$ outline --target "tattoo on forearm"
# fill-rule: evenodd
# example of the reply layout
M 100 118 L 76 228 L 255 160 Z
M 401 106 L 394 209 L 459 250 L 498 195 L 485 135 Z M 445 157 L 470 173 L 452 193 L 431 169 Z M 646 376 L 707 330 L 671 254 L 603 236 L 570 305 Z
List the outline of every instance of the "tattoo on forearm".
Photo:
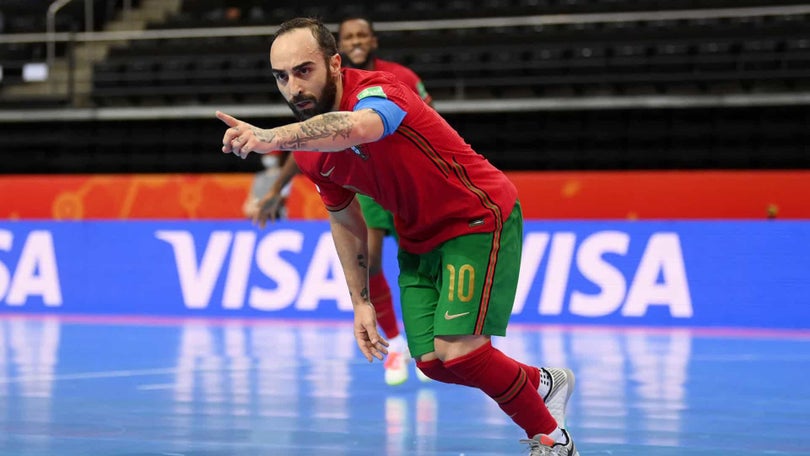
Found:
M 367 269 L 367 265 L 365 259 L 365 257 L 361 254 L 356 256 L 358 257 L 357 258 L 359 266 L 364 269 Z
M 276 135 L 273 130 L 269 130 L 261 129 L 256 127 L 252 127 L 253 133 L 261 142 L 268 143 L 272 142 Z
M 369 292 L 367 287 L 364 287 L 361 289 L 360 296 L 363 300 L 368 300 L 369 298 Z M 355 295 L 354 294 L 350 289 L 350 296 L 352 297 Z
M 348 138 L 353 128 L 354 124 L 349 118 L 350 113 L 327 113 L 296 124 L 277 128 L 279 139 L 279 148 L 285 150 L 318 150 L 308 145 L 313 141 L 325 138 L 330 138 L 334 140 L 340 138 Z

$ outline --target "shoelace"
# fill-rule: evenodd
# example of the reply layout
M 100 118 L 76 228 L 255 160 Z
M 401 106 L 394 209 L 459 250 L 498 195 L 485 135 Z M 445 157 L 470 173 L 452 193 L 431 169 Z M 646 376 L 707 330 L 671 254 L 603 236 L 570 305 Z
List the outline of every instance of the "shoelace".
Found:
M 553 456 L 552 448 L 541 444 L 541 443 L 536 440 L 532 439 L 523 439 L 518 442 L 529 445 L 529 456 L 545 456 L 543 455 Z

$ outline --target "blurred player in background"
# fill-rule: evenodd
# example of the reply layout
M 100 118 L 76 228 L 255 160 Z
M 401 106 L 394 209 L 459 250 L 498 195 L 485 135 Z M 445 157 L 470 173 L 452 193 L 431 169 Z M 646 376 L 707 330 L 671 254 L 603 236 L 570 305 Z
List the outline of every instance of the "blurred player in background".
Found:
M 221 151 L 245 157 L 251 152 L 266 153 L 275 150 L 292 150 L 300 170 L 317 185 L 322 200 L 329 212 L 331 230 L 353 303 L 355 337 L 362 354 L 370 361 L 385 358 L 388 342 L 378 334 L 375 309 L 369 298 L 367 228 L 355 193 L 367 194 L 395 214 L 399 239 L 400 290 L 409 348 L 418 361 L 418 368 L 435 381 L 474 387 L 488 395 L 526 434 L 531 456 L 575 456 L 579 454 L 565 427 L 565 409 L 574 385 L 574 374 L 568 369 L 532 367 L 516 361 L 491 345 L 491 335 L 505 336 L 517 288 L 523 235 L 522 215 L 516 189 L 506 176 L 470 147 L 440 115 L 392 74 L 343 68 L 334 37 L 320 21 L 300 17 L 281 24 L 270 49 L 270 63 L 278 88 L 300 122 L 264 130 L 217 111 L 217 117 L 227 125 Z M 258 217 L 261 224 L 269 217 L 263 207 Z
M 372 22 L 368 18 L 361 16 L 351 16 L 340 22 L 338 33 L 338 49 L 343 58 L 342 64 L 348 67 L 370 71 L 386 71 L 394 74 L 397 78 L 415 91 L 427 104 L 432 105 L 432 98 L 426 90 L 423 83 L 416 73 L 410 69 L 398 63 L 381 59 L 375 55 L 378 48 L 378 39 L 374 31 Z
M 410 361 L 410 356 L 407 344 L 401 334 L 388 281 L 384 273 L 382 265 L 384 237 L 389 236 L 396 238 L 393 215 L 384 209 L 373 199 L 358 193 L 357 198 L 361 206 L 368 230 L 370 298 L 376 310 L 378 323 L 389 342 L 388 353 L 384 364 L 386 382 L 390 385 L 401 384 L 407 380 Z M 387 71 L 416 92 L 426 103 L 431 104 L 432 100 L 420 78 L 410 69 L 397 63 L 377 58 L 378 41 L 371 22 L 368 18 L 357 16 L 345 18 L 339 25 L 337 47 L 343 57 L 342 64 L 347 67 L 371 71 Z M 417 368 L 417 374 L 422 381 L 429 380 Z
M 370 296 L 376 311 L 378 323 L 389 342 L 388 353 L 384 365 L 386 383 L 393 386 L 404 383 L 409 375 L 410 356 L 405 339 L 401 333 L 389 284 L 383 269 L 383 246 L 386 235 L 396 238 L 393 215 L 384 209 L 370 197 L 358 193 L 357 197 L 361 206 L 368 230 L 369 268 Z M 337 44 L 344 66 L 371 71 L 386 71 L 392 73 L 422 98 L 426 103 L 431 104 L 432 100 L 420 78 L 410 69 L 397 63 L 380 59 L 375 55 L 378 48 L 378 41 L 370 20 L 360 16 L 352 16 L 342 20 L 339 26 Z M 271 201 L 292 178 L 299 171 L 294 160 L 290 160 L 277 184 L 265 195 L 264 202 Z M 417 369 L 417 376 L 423 381 L 430 381 L 421 371 Z M 277 207 L 271 211 L 278 212 Z
M 264 169 L 255 173 L 251 187 L 243 205 L 243 212 L 246 217 L 253 220 L 258 214 L 261 200 L 271 189 L 276 182 L 278 182 L 285 162 L 294 160 L 289 159 L 289 152 L 283 151 L 275 151 L 261 156 L 261 161 Z M 289 195 L 291 187 L 290 182 L 280 187 L 279 193 L 281 197 L 281 203 L 276 209 L 273 215 L 273 219 L 286 219 L 286 207 L 283 203 Z

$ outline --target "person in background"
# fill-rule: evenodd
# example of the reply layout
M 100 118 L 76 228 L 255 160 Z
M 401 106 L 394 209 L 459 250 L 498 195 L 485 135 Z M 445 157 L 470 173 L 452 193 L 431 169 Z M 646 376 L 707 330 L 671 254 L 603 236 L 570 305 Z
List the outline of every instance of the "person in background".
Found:
M 388 353 L 384 364 L 386 384 L 393 385 L 404 383 L 408 379 L 409 366 L 411 358 L 405 341 L 401 333 L 388 281 L 383 271 L 383 244 L 386 236 L 397 237 L 392 213 L 382 208 L 374 199 L 358 193 L 357 198 L 362 210 L 368 230 L 370 296 L 376 311 L 378 323 L 389 342 Z M 339 24 L 337 44 L 344 66 L 369 71 L 386 71 L 391 73 L 417 93 L 425 103 L 431 104 L 432 100 L 420 78 L 412 70 L 398 63 L 380 59 L 376 55 L 378 40 L 370 19 L 360 16 L 351 16 L 344 19 Z M 430 380 L 417 369 L 417 376 L 423 381 Z
M 334 243 L 344 272 L 354 310 L 354 333 L 359 349 L 369 362 L 386 357 L 388 342 L 378 334 L 375 309 L 370 300 L 367 227 L 355 193 L 367 194 L 395 215 L 399 242 L 400 284 L 403 315 L 409 348 L 422 372 L 436 381 L 473 387 L 488 395 L 526 434 L 530 455 L 579 456 L 575 445 L 565 426 L 565 409 L 574 386 L 574 374 L 565 368 L 539 368 L 521 363 L 492 346 L 491 336 L 505 336 L 517 288 L 523 237 L 523 220 L 516 188 L 505 175 L 472 149 L 457 132 L 415 93 L 389 73 L 343 68 L 334 37 L 319 20 L 301 17 L 281 24 L 270 48 L 271 69 L 278 88 L 299 122 L 265 130 L 218 111 L 215 115 L 228 126 L 222 139 L 222 151 L 245 158 L 251 151 L 262 154 L 277 150 L 291 150 L 300 170 L 314 183 L 328 212 Z M 269 216 L 263 206 L 257 219 L 262 226 Z
M 343 58 L 342 62 L 344 66 L 370 71 L 386 71 L 394 74 L 397 78 L 415 91 L 427 104 L 432 105 L 432 98 L 425 88 L 424 84 L 416 73 L 410 69 L 396 62 L 380 59 L 376 55 L 379 44 L 371 20 L 362 16 L 351 16 L 342 20 L 339 26 L 337 43 L 339 52 Z
M 253 219 L 258 215 L 260 207 L 261 200 L 280 178 L 283 166 L 287 161 L 291 161 L 289 152 L 281 151 L 275 151 L 261 156 L 261 161 L 264 169 L 255 173 L 250 190 L 243 204 L 243 213 L 248 219 Z M 284 202 L 289 195 L 291 187 L 291 183 L 286 183 L 280 187 L 279 191 L 282 201 L 272 215 L 274 219 L 286 219 L 286 209 Z
M 392 386 L 403 384 L 409 377 L 410 354 L 400 328 L 389 284 L 383 269 L 383 254 L 385 237 L 390 236 L 396 239 L 393 215 L 368 196 L 358 194 L 357 198 L 361 206 L 368 230 L 370 298 L 375 307 L 378 323 L 389 342 L 388 353 L 384 364 L 385 382 Z M 402 65 L 376 57 L 378 42 L 372 23 L 368 18 L 360 16 L 350 16 L 340 22 L 337 37 L 337 43 L 343 66 L 370 71 L 386 71 L 391 73 L 416 93 L 425 103 L 432 104 L 432 99 L 421 80 L 413 71 Z M 263 201 L 269 201 L 299 172 L 294 160 L 289 160 L 277 184 L 265 197 Z M 431 380 L 417 369 L 417 377 L 424 382 Z

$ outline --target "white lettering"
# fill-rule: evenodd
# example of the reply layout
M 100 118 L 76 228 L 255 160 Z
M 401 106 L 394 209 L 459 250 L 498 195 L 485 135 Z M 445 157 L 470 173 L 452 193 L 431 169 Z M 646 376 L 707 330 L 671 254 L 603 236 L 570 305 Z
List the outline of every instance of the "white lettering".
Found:
M 535 232 L 527 235 L 523 243 L 523 251 L 521 257 L 520 272 L 512 314 L 518 314 L 522 312 L 531 289 L 539 267 L 541 263 L 550 238 L 548 232 Z
M 0 261 L 0 300 L 4 297 L 8 289 L 11 275 L 7 267 Z M 0 230 L 0 251 L 10 251 L 13 243 L 13 235 L 10 231 L 4 230 Z
M 51 233 L 46 231 L 32 231 L 28 236 L 24 245 L 11 283 L 6 301 L 8 305 L 17 306 L 23 305 L 31 295 L 41 295 L 45 305 L 51 307 L 61 306 L 62 302 L 62 297 L 56 260 Z
M 162 230 L 155 233 L 156 237 L 170 244 L 173 248 L 183 297 L 186 307 L 193 309 L 203 309 L 207 307 L 218 278 L 233 236 L 229 231 L 216 231 L 212 233 L 198 269 L 193 237 L 188 231 L 172 231 Z
M 605 253 L 613 253 L 626 256 L 630 240 L 628 234 L 615 231 L 606 231 L 591 235 L 582 242 L 577 253 L 577 265 L 583 276 L 601 288 L 601 293 L 593 295 L 586 294 L 575 290 L 571 295 L 570 310 L 571 314 L 592 317 L 596 317 L 608 315 L 614 312 L 621 306 L 626 290 L 626 281 L 621 272 L 602 258 Z
M 576 239 L 576 234 L 568 232 L 554 233 L 546 273 L 544 278 L 539 307 L 539 314 L 544 315 L 558 315 L 562 312 L 566 289 L 569 280 L 570 270 Z
M 278 230 L 270 233 L 259 242 L 256 255 L 256 260 L 258 267 L 265 275 L 276 283 L 276 288 L 271 290 L 261 288 L 257 286 L 252 287 L 250 292 L 249 303 L 252 308 L 268 311 L 279 310 L 287 307 L 294 302 L 300 286 L 300 278 L 297 270 L 282 258 L 280 253 L 286 251 L 300 253 L 303 247 L 304 235 L 300 231 L 292 230 Z
M 306 274 L 296 306 L 297 310 L 317 310 L 319 300 L 336 300 L 340 311 L 353 311 L 351 299 L 340 262 L 330 232 L 322 234 L 313 254 L 311 262 Z
M 241 231 L 236 233 L 230 258 L 229 266 L 226 278 L 223 299 L 223 307 L 226 309 L 240 309 L 243 307 L 253 256 L 254 249 L 256 241 L 256 236 L 255 232 L 249 231 Z
M 668 306 L 673 317 L 688 318 L 693 315 L 693 310 L 679 238 L 676 233 L 657 233 L 651 237 L 644 253 L 628 294 L 626 302 L 622 310 L 622 316 L 643 316 L 650 305 L 659 305 Z M 656 283 L 660 272 L 663 278 L 663 283 Z

